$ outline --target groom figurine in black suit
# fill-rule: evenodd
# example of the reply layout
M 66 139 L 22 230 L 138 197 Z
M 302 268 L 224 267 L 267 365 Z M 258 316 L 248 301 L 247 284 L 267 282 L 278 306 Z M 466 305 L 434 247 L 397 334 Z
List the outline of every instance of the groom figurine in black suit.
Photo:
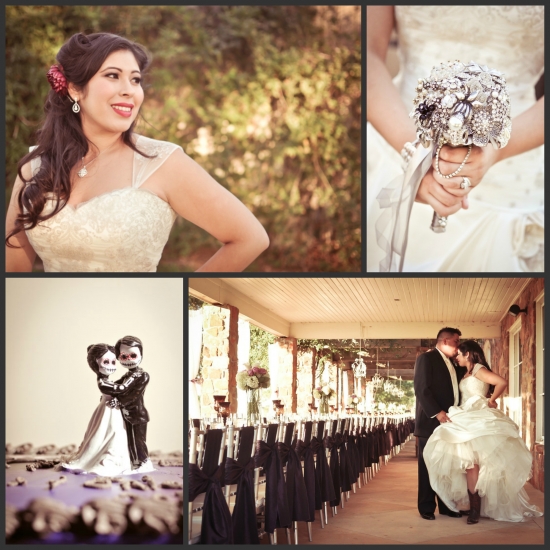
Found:
M 431 487 L 427 468 L 424 461 L 423 452 L 428 439 L 436 428 L 442 423 L 452 421 L 447 415 L 450 406 L 459 405 L 459 390 L 458 385 L 467 370 L 460 367 L 455 367 L 451 360 L 457 355 L 461 333 L 458 329 L 446 327 L 438 331 L 436 348 L 418 356 L 414 371 L 414 387 L 416 398 L 416 414 L 414 435 L 418 437 L 418 509 L 422 518 L 429 520 L 435 520 L 436 497 L 440 514 L 452 517 L 461 517 L 460 513 L 451 511 L 437 495 Z
M 128 369 L 127 373 L 114 383 L 105 379 L 100 382 L 100 388 L 103 393 L 116 397 L 122 405 L 122 412 L 127 433 L 129 454 L 132 464 L 132 469 L 129 474 L 149 472 L 155 470 L 148 456 L 146 441 L 147 424 L 149 420 L 149 416 L 144 404 L 143 396 L 149 380 L 149 375 L 139 367 L 143 354 L 142 342 L 138 337 L 126 336 L 118 341 L 115 346 L 115 354 L 121 365 Z

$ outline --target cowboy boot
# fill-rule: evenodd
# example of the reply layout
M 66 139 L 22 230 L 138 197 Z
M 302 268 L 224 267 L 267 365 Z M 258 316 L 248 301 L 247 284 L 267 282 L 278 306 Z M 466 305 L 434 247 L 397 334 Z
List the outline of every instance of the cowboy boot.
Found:
M 468 493 L 470 502 L 470 512 L 467 520 L 467 524 L 474 524 L 478 523 L 480 515 L 481 499 L 478 492 L 472 494 L 468 489 Z

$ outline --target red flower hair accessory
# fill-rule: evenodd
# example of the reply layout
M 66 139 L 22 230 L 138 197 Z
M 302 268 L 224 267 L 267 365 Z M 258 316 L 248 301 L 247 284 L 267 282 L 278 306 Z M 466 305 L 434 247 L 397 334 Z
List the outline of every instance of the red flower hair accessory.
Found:
M 47 74 L 47 78 L 49 82 L 51 87 L 57 94 L 62 95 L 66 95 L 68 91 L 67 81 L 65 76 L 62 71 L 63 71 L 62 65 L 52 65 L 49 70 Z

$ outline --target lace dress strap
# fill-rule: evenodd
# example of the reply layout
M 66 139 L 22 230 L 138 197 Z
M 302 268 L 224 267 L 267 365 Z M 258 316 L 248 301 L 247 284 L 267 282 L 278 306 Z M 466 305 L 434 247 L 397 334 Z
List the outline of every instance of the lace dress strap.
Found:
M 473 368 L 471 374 L 473 377 L 478 372 L 480 368 L 484 368 L 484 366 L 483 365 L 478 363 Z
M 39 171 L 41 164 L 41 159 L 40 157 L 36 157 L 31 160 L 31 172 L 33 176 Z M 30 153 L 31 152 L 39 146 L 32 146 L 28 148 Z M 33 181 L 30 181 L 26 183 L 29 185 L 33 183 Z
M 134 154 L 134 166 L 132 187 L 138 188 L 161 167 L 169 156 L 177 149 L 183 149 L 178 145 L 168 142 L 156 140 L 142 136 L 138 136 L 136 143 L 137 148 L 144 153 L 152 157 L 148 158 L 136 152 Z

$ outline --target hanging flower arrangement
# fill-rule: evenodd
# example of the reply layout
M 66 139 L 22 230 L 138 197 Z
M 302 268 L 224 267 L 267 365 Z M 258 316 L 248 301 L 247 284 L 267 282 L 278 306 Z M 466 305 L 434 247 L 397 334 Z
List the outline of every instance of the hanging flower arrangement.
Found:
M 313 397 L 321 402 L 320 403 L 319 412 L 322 414 L 328 414 L 329 410 L 328 400 L 335 394 L 335 390 L 333 390 L 328 384 L 324 386 L 314 388 L 313 393 Z

